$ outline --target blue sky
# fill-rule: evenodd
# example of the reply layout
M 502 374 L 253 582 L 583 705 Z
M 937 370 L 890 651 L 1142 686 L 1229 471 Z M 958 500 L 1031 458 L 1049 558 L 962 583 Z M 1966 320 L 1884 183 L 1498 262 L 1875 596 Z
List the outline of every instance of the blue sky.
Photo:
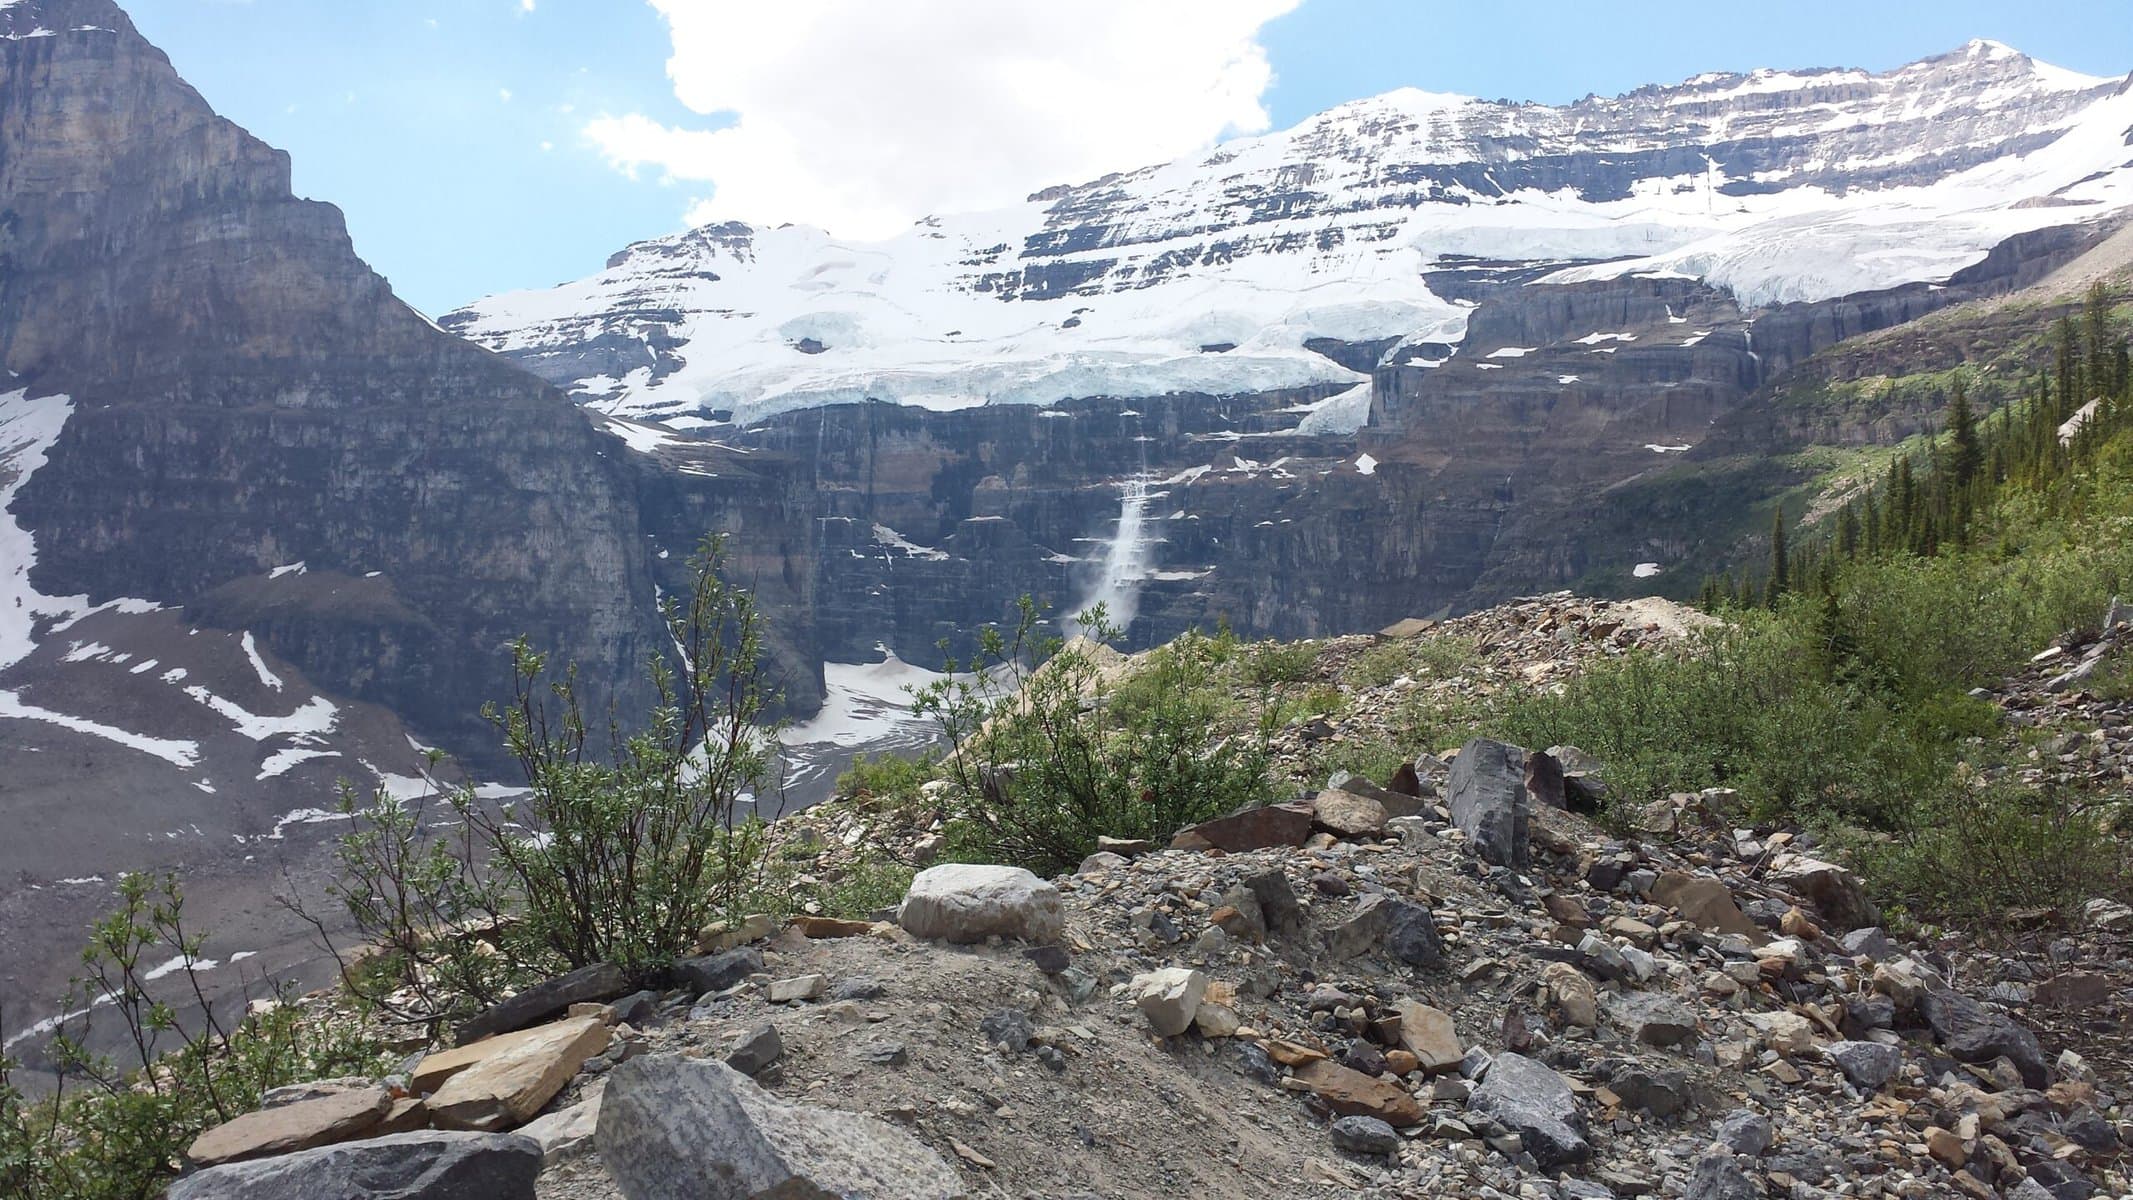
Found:
M 1019 0 L 874 0 L 811 27 L 793 14 L 818 0 L 657 0 L 458 0 L 120 0 L 216 109 L 294 156 L 297 190 L 343 208 L 360 252 L 415 305 L 436 313 L 494 291 L 549 284 L 592 272 L 625 243 L 682 229 L 688 213 L 892 225 L 920 212 L 970 206 L 1188 150 L 1228 127 L 1290 124 L 1327 106 L 1401 86 L 1556 103 L 1715 70 L 1776 66 L 1894 66 L 1981 36 L 2004 41 L 2048 62 L 2104 76 L 2133 70 L 2133 26 L 2121 0 L 1938 0 L 1733 6 L 1665 0 L 1438 4 L 1421 0 L 1096 0 L 1014 9 Z M 1072 12 L 1075 25 L 1047 28 L 1038 7 Z M 896 25 L 865 26 L 861 11 L 896 14 Z M 1002 5 L 972 23 L 968 4 Z

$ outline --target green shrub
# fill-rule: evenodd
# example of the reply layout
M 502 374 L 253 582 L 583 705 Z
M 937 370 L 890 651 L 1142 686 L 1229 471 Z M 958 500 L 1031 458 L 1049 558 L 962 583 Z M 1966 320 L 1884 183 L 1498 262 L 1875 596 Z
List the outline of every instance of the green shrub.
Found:
M 1218 639 L 1189 634 L 1147 655 L 1131 675 L 1105 644 L 1116 636 L 1100 607 L 1081 618 L 1092 639 L 1070 645 L 1034 636 L 1039 613 L 1025 597 L 1015 631 L 984 630 L 976 662 L 950 665 L 951 675 L 919 692 L 913 710 L 935 722 L 949 748 L 942 770 L 957 785 L 950 829 L 950 852 L 964 859 L 1018 864 L 1047 875 L 1070 869 L 1095 848 L 1098 836 L 1163 838 L 1196 821 L 1270 799 L 1267 705 L 1242 718 L 1242 732 L 1221 736 L 1211 732 L 1241 724 L 1219 670 L 1226 651 Z M 1255 677 L 1267 663 L 1289 661 L 1254 651 L 1248 662 Z
M 859 754 L 835 783 L 835 796 L 839 800 L 856 804 L 866 809 L 911 814 L 923 807 L 922 786 L 939 777 L 938 760 L 931 753 L 911 757 Z
M 1869 840 L 1855 847 L 1853 854 L 1885 900 L 1922 917 L 1983 927 L 1997 923 L 2016 911 L 2058 909 L 2062 917 L 2074 917 L 2077 904 L 2096 896 L 2127 897 L 2127 854 L 2104 815 L 2073 797 L 2003 786 L 1979 790 L 1961 789 L 1924 808 L 1902 837 Z
M 1318 648 L 1309 642 L 1281 643 L 1271 641 L 1254 644 L 1245 651 L 1243 677 L 1253 687 L 1268 688 L 1304 682 L 1317 672 L 1319 653 Z
M 34 1097 L 17 1084 L 17 1065 L 0 1056 L 0 1195 L 16 1200 L 147 1200 L 164 1192 L 191 1141 L 204 1129 L 254 1109 L 266 1090 L 299 1080 L 388 1069 L 380 1047 L 351 1021 L 328 1020 L 283 1002 L 257 1006 L 232 1025 L 217 1017 L 192 964 L 202 959 L 205 939 L 185 926 L 182 893 L 173 878 L 126 875 L 118 881 L 119 908 L 93 926 L 78 977 L 61 1011 L 75 1014 L 60 1025 L 45 1050 L 50 1085 Z M 125 1047 L 116 1053 L 96 1049 L 106 1043 Z
M 441 834 L 429 827 L 422 811 L 382 794 L 366 807 L 344 800 L 355 827 L 340 845 L 341 879 L 335 890 L 363 938 L 384 946 L 418 1003 L 398 1017 L 439 1020 L 479 1006 L 513 983 L 599 962 L 615 962 L 649 983 L 694 945 L 701 929 L 716 917 L 737 915 L 755 901 L 766 867 L 765 825 L 741 806 L 766 779 L 776 732 L 762 720 L 768 701 L 761 666 L 762 622 L 750 594 L 722 580 L 723 543 L 712 538 L 693 559 L 690 595 L 664 609 L 678 662 L 655 653 L 647 668 L 657 703 L 634 731 L 607 724 L 602 748 L 579 698 L 574 667 L 552 674 L 545 659 L 522 641 L 514 647 L 514 690 L 510 701 L 485 711 L 523 770 L 525 794 L 497 805 L 468 788 L 446 790 L 440 799 L 455 822 Z

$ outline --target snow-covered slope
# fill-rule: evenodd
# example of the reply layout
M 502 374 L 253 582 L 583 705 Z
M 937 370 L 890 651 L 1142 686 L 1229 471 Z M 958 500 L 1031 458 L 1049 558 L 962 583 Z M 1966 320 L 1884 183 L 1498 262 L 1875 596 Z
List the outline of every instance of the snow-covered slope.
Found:
M 1336 108 L 1281 133 L 1230 142 L 1202 155 L 1037 195 L 1010 210 L 929 218 L 886 243 L 851 243 L 814 228 L 720 225 L 629 247 L 597 275 L 556 288 L 494 296 L 446 318 L 447 327 L 512 356 L 606 411 L 688 426 L 728 414 L 744 423 L 797 407 L 873 398 L 937 408 L 1188 391 L 1221 394 L 1358 382 L 1364 377 L 1308 348 L 1315 339 L 1457 341 L 1467 310 L 1430 292 L 1424 271 L 1461 258 L 1565 263 L 1560 280 L 1662 270 L 1704 277 L 1753 307 L 1943 278 L 2015 232 L 2081 220 L 2133 203 L 2133 100 L 2122 80 L 2088 77 L 2040 63 L 1994 42 L 1978 43 L 1880 75 L 1851 70 L 1718 74 L 1554 108 L 1403 90 Z

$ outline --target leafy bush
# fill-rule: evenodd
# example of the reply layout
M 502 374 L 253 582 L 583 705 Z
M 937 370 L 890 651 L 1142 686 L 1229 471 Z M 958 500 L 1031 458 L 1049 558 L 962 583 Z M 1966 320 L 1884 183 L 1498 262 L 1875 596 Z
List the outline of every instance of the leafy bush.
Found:
M 1190 633 L 1149 654 L 1130 675 L 1107 643 L 1117 636 L 1100 605 L 1080 619 L 1092 638 L 1072 644 L 1036 636 L 1038 609 L 1025 597 L 1014 631 L 984 630 L 975 662 L 949 662 L 949 676 L 917 692 L 913 711 L 934 721 L 949 748 L 941 770 L 956 785 L 950 830 L 950 852 L 967 859 L 1018 864 L 1047 875 L 1070 869 L 1095 849 L 1099 835 L 1164 839 L 1188 824 L 1271 798 L 1265 689 L 1256 714 L 1245 714 L 1243 733 L 1211 739 L 1210 732 L 1237 722 L 1227 690 L 1217 684 L 1217 671 L 1228 652 L 1219 640 Z M 1261 680 L 1294 673 L 1284 659 L 1252 653 L 1248 674 Z
M 201 960 L 205 940 L 185 925 L 182 893 L 173 878 L 127 874 L 118 883 L 119 907 L 93 927 L 79 976 L 62 1011 L 67 1013 L 45 1050 L 50 1085 L 33 1097 L 17 1080 L 18 1065 L 0 1056 L 0 1195 L 21 1200 L 142 1200 L 162 1194 L 190 1142 L 204 1129 L 255 1108 L 265 1090 L 298 1080 L 387 1069 L 379 1047 L 351 1022 L 327 1021 L 285 1003 L 256 1005 L 230 1026 L 209 1005 L 193 964 Z M 109 1042 L 124 1047 L 114 1054 L 96 1048 Z
M 1269 688 L 1306 681 L 1316 672 L 1319 658 L 1317 648 L 1307 642 L 1283 643 L 1269 641 L 1252 645 L 1244 653 L 1244 679 L 1254 687 Z
M 2001 786 L 1981 789 L 1959 789 L 1921 811 L 1903 837 L 1868 840 L 1853 848 L 1855 856 L 1883 896 L 1907 913 L 1985 927 L 2022 910 L 2060 909 L 2062 916 L 2073 916 L 2069 907 L 2095 896 L 2125 896 L 2129 867 L 2125 850 L 2105 816 L 2076 797 Z
M 761 618 L 749 593 L 722 581 L 723 544 L 713 538 L 692 558 L 693 586 L 686 600 L 664 611 L 679 662 L 654 654 L 646 668 L 658 701 L 637 730 L 608 726 L 605 752 L 598 750 L 570 667 L 557 674 L 523 641 L 514 647 L 514 695 L 486 712 L 522 769 L 527 790 L 518 798 L 494 804 L 466 786 L 441 792 L 453 826 L 441 835 L 425 821 L 426 800 L 412 808 L 383 793 L 364 807 L 344 800 L 356 827 L 340 844 L 342 878 L 336 892 L 362 936 L 388 949 L 392 990 L 417 1001 L 392 1000 L 402 1016 L 442 1019 L 486 1002 L 512 983 L 597 962 L 615 962 L 648 982 L 689 949 L 710 920 L 748 908 L 762 882 L 766 854 L 763 822 L 741 809 L 768 777 L 775 732 L 762 722 L 768 699 L 761 669 Z M 389 998 L 373 986 L 365 994 L 383 1004 Z

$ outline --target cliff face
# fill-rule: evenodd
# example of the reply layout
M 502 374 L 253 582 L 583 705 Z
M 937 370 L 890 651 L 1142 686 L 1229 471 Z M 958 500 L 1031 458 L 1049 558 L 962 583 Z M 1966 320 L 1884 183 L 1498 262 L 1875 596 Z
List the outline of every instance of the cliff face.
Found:
M 388 705 L 454 750 L 488 748 L 477 710 L 507 678 L 503 644 L 521 632 L 631 700 L 637 663 L 661 640 L 633 483 L 618 449 L 553 389 L 432 327 L 356 257 L 337 209 L 292 195 L 288 159 L 217 116 L 108 0 L 21 0 L 0 10 L 0 357 L 22 385 L 72 395 L 75 409 L 43 466 L 17 496 L 13 513 L 37 538 L 33 584 L 44 593 L 139 597 L 188 607 L 194 619 L 251 626 L 322 686 Z

